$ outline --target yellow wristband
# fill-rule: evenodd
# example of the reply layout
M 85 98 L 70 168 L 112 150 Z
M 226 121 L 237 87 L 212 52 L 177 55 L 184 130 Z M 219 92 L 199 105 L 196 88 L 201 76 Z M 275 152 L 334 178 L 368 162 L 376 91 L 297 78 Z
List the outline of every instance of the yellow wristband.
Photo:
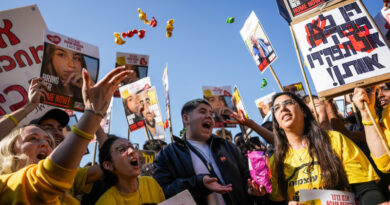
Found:
M 85 132 L 79 129 L 74 125 L 73 125 L 71 129 L 72 132 L 77 135 L 83 138 L 88 140 L 92 140 L 94 137 L 93 135 Z
M 362 120 L 362 124 L 365 126 L 372 126 L 373 124 L 373 122 L 371 121 L 366 121 Z
M 18 121 L 16 120 L 14 116 L 7 114 L 3 117 L 5 117 L 10 118 L 13 122 L 15 125 L 16 127 L 18 125 Z

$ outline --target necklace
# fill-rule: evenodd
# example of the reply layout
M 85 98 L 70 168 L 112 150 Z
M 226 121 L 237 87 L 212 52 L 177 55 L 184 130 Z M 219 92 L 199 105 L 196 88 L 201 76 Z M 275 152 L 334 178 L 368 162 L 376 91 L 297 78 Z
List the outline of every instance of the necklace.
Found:
M 199 148 L 195 145 L 192 145 L 192 147 L 198 151 L 205 159 L 207 162 L 206 167 L 207 165 L 207 168 L 211 174 L 212 169 L 211 154 L 211 149 L 208 153 L 208 155 L 205 154 L 207 153 L 205 153 Z
M 301 163 L 305 158 L 306 160 L 307 151 L 303 152 L 305 153 L 299 154 L 298 152 L 299 150 L 295 151 L 294 152 L 294 157 L 296 153 L 297 157 L 298 155 L 298 159 Z

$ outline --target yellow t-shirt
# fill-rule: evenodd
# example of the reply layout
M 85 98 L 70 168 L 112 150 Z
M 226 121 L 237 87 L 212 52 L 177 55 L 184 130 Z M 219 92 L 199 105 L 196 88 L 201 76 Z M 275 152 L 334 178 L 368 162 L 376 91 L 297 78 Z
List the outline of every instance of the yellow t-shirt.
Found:
M 165 200 L 164 194 L 160 186 L 152 177 L 146 176 L 142 176 L 138 177 L 139 187 L 137 191 L 133 193 L 123 193 L 118 190 L 114 185 L 104 193 L 99 199 L 95 205 L 104 205 L 108 204 L 113 205 L 141 204 L 157 204 Z
M 308 170 L 308 166 L 310 162 L 310 156 L 307 148 L 298 150 L 290 148 L 287 153 L 284 162 L 284 173 L 287 181 L 288 189 L 288 201 L 293 200 L 294 196 L 299 194 L 299 190 L 304 189 L 318 189 L 322 188 L 321 181 L 321 170 L 316 157 L 314 160 L 314 165 L 312 170 Z M 340 133 L 335 131 L 328 131 L 332 147 L 335 153 L 341 160 L 349 182 L 351 184 L 367 182 L 372 181 L 376 181 L 380 179 L 364 154 L 351 140 Z M 272 156 L 270 160 L 270 164 L 273 175 L 272 182 L 272 186 L 271 201 L 283 201 L 284 199 L 279 191 L 276 176 L 274 160 L 274 156 Z
M 389 113 L 390 106 L 387 106 L 382 112 L 382 120 L 381 126 L 383 129 L 383 130 L 387 144 L 390 148 L 390 111 Z M 371 155 L 374 162 L 379 170 L 384 173 L 390 173 L 390 158 L 388 154 L 386 152 L 385 154 L 379 157 L 375 157 Z
M 87 177 L 88 175 L 88 171 L 90 167 L 88 166 L 89 167 L 79 168 L 78 168 L 76 176 L 74 180 L 74 182 L 70 191 L 70 193 L 72 196 L 76 196 L 80 194 L 87 194 L 91 192 L 93 185 L 93 183 L 86 184 Z
M 33 205 L 40 204 L 79 204 L 79 202 L 69 194 L 67 192 L 72 186 L 77 170 L 67 169 L 56 164 L 48 158 L 42 160 L 37 164 L 30 165 L 13 173 L 4 175 L 0 175 L 0 204 L 29 204 Z

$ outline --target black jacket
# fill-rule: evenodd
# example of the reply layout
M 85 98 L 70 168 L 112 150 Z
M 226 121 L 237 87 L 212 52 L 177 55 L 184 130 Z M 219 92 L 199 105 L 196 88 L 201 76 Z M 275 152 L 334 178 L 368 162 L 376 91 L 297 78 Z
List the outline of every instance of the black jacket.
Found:
M 174 136 L 174 143 L 172 143 L 162 150 L 160 152 L 154 162 L 154 170 L 153 175 L 164 191 L 166 198 L 169 198 L 182 191 L 188 188 L 198 205 L 199 204 L 207 204 L 207 196 L 211 193 L 203 184 L 203 175 L 195 175 L 189 148 L 184 140 Z M 215 161 L 219 168 L 225 184 L 232 184 L 232 192 L 222 195 L 227 204 L 251 204 L 250 197 L 247 192 L 248 188 L 247 180 L 250 178 L 249 172 L 245 163 L 247 162 L 241 156 L 237 147 L 231 143 L 219 137 L 212 135 L 208 142 Z

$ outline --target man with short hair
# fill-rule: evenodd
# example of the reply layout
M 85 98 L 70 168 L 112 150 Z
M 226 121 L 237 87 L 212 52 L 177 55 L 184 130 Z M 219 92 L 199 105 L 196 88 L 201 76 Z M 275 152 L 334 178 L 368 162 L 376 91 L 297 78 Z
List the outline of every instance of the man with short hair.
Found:
M 69 117 L 67 113 L 64 111 L 60 109 L 51 109 L 42 116 L 39 118 L 35 119 L 30 122 L 30 124 L 35 124 L 42 128 L 44 130 L 50 133 L 53 137 L 55 141 L 55 146 L 57 146 L 63 141 L 65 137 L 63 132 L 63 128 L 67 125 L 69 121 Z
M 240 154 L 238 149 L 231 143 L 212 134 L 212 130 L 214 126 L 214 122 L 211 105 L 207 100 L 201 99 L 196 99 L 186 103 L 183 107 L 181 113 L 184 126 L 186 130 L 183 139 L 174 136 L 174 142 L 161 150 L 154 163 L 155 169 L 153 173 L 154 177 L 162 187 L 166 197 L 168 198 L 186 189 L 188 189 L 198 204 L 250 204 L 251 197 L 249 195 L 261 196 L 265 194 L 265 190 L 263 186 L 257 186 L 255 182 L 249 179 L 249 173 Z

